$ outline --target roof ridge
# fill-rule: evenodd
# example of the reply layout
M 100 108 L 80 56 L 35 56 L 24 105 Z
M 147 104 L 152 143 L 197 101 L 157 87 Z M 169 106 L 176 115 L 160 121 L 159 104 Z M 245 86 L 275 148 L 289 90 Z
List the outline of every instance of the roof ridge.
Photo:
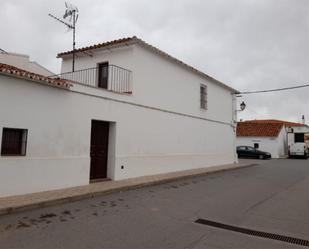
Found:
M 89 50 L 96 49 L 107 46 L 112 45 L 120 44 L 124 42 L 133 40 L 137 39 L 141 40 L 138 37 L 134 36 L 130 37 L 128 37 L 117 39 L 112 40 L 99 43 L 82 47 L 75 49 L 75 53 L 81 52 Z M 59 58 L 59 57 L 71 54 L 73 53 L 73 50 L 69 50 L 69 51 L 58 53 L 57 57 Z
M 301 123 L 295 122 L 282 120 L 276 119 L 258 119 L 254 120 L 248 120 L 238 122 L 240 123 L 276 123 L 289 124 L 293 124 L 304 125 Z

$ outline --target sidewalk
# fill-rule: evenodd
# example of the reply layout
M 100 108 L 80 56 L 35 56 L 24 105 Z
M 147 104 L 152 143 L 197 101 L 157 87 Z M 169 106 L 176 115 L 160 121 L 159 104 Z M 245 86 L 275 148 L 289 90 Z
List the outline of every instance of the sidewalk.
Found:
M 247 162 L 247 163 L 232 164 L 199 169 L 182 171 L 178 172 L 149 176 L 135 178 L 126 180 L 116 181 L 101 182 L 78 187 L 43 192 L 18 196 L 0 198 L 0 215 L 2 215 L 38 208 L 70 202 L 93 197 L 109 193 L 128 190 L 140 187 L 158 184 L 184 178 L 206 174 L 214 172 L 239 168 L 253 166 L 257 164 L 251 164 Z

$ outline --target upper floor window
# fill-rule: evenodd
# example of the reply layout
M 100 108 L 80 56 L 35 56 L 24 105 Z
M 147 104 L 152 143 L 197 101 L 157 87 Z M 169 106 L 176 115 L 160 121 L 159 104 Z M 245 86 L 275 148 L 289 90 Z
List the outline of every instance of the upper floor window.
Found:
M 26 151 L 27 137 L 28 130 L 24 129 L 7 128 L 3 128 L 2 138 L 1 153 L 2 156 L 24 156 L 26 155 Z
M 200 105 L 201 109 L 207 110 L 207 86 L 205 85 L 200 85 Z
M 105 63 L 100 63 L 98 66 L 98 87 L 101 88 L 108 89 L 108 85 L 109 63 L 107 62 L 103 62 Z

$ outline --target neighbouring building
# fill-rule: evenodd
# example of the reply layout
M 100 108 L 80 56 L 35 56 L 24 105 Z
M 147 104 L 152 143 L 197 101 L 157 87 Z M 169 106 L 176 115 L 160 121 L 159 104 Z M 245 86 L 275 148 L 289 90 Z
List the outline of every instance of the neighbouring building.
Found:
M 34 61 L 31 61 L 29 56 L 27 55 L 15 53 L 7 52 L 1 49 L 0 50 L 0 63 L 5 64 L 11 65 L 24 70 L 35 73 L 45 76 L 50 76 L 54 74 L 50 71 L 41 65 Z
M 288 153 L 287 148 L 287 139 L 288 127 L 295 126 L 303 126 L 303 124 L 279 120 L 256 120 L 242 121 L 237 123 L 237 146 L 251 146 L 257 149 L 271 153 L 273 158 L 278 158 L 287 156 Z
M 203 73 L 150 45 L 136 37 L 132 37 L 90 46 L 76 50 L 75 72 L 71 72 L 72 64 L 72 51 L 57 54 L 62 60 L 61 74 L 52 78 L 42 76 L 0 63 L 0 139 L 1 143 L 0 172 L 0 196 L 8 196 L 83 185 L 105 178 L 116 180 L 229 164 L 237 162 L 235 150 L 236 141 L 235 118 L 235 96 L 236 90 Z

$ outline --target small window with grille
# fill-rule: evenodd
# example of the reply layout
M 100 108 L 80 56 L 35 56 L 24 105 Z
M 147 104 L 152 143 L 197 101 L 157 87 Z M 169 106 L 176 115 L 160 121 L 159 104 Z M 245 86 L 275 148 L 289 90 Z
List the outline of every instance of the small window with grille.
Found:
M 201 85 L 200 88 L 200 105 L 201 109 L 207 110 L 207 86 L 205 85 Z
M 27 129 L 4 128 L 3 128 L 2 138 L 1 151 L 1 156 L 25 156 L 26 154 L 27 137 L 28 131 Z

